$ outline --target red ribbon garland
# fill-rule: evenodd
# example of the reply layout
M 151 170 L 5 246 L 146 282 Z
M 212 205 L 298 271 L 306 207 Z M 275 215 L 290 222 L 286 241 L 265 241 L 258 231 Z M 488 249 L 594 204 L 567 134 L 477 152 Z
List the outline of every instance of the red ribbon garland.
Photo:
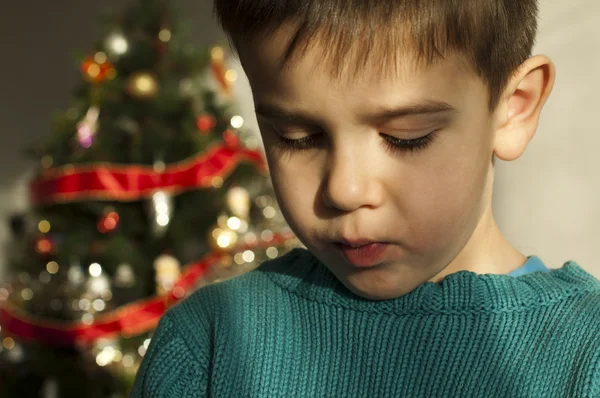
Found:
M 162 315 L 172 306 L 184 298 L 213 265 L 227 253 L 211 253 L 198 262 L 187 267 L 173 289 L 167 295 L 134 302 L 97 317 L 92 324 L 87 325 L 82 322 L 58 322 L 45 319 L 37 319 L 6 303 L 0 310 L 0 323 L 4 332 L 25 340 L 31 340 L 50 345 L 88 345 L 101 338 L 113 337 L 118 335 L 125 336 L 139 335 L 156 327 Z M 278 235 L 264 244 L 273 245 L 281 244 L 294 237 L 293 233 Z M 253 247 L 247 246 L 239 249 L 245 250 Z
M 257 165 L 261 170 L 266 172 L 266 164 L 261 152 L 240 148 L 233 148 L 219 145 L 212 148 L 199 156 L 169 167 L 164 172 L 158 172 L 148 166 L 118 166 L 106 164 L 97 164 L 75 167 L 71 165 L 48 170 L 39 178 L 33 181 L 29 189 L 33 204 L 58 203 L 86 200 L 132 201 L 147 197 L 159 189 L 174 193 L 197 188 L 211 187 L 213 177 L 225 178 L 242 161 L 248 161 Z

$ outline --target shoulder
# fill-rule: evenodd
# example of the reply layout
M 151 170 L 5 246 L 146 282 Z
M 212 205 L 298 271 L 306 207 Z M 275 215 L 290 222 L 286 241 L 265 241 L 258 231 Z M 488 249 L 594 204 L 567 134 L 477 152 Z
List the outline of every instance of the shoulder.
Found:
M 206 286 L 198 290 L 168 311 L 171 318 L 177 325 L 181 334 L 193 344 L 198 341 L 198 330 L 209 330 L 218 319 L 223 320 L 224 315 L 240 314 L 247 318 L 248 314 L 258 314 L 262 308 L 276 304 L 283 295 L 287 295 L 293 290 L 293 286 L 302 282 L 303 276 L 311 266 L 310 260 L 312 255 L 308 251 L 301 249 L 294 249 L 286 254 L 273 260 L 267 261 L 254 270 L 234 278 Z
M 188 297 L 172 310 L 175 317 L 180 316 L 182 312 L 193 313 L 195 309 L 208 307 L 216 305 L 221 305 L 223 300 L 228 301 L 232 299 L 236 299 L 241 295 L 258 294 L 262 295 L 266 292 L 273 293 L 278 290 L 290 288 L 303 280 L 314 264 L 314 256 L 304 249 L 294 249 L 286 254 L 273 260 L 267 261 L 252 271 L 228 280 L 209 285 L 200 289 Z
M 133 398 L 147 398 L 151 397 L 162 398 L 167 398 L 183 396 L 202 396 L 201 391 L 205 390 L 207 375 L 206 361 L 199 361 L 197 355 L 193 355 L 186 342 L 179 333 L 175 324 L 167 313 L 162 318 L 152 336 L 152 340 L 136 375 L 135 383 L 129 396 Z
M 587 397 L 596 397 L 600 396 L 600 298 L 600 287 L 597 290 L 588 292 L 580 295 L 574 302 L 574 306 L 572 311 L 565 312 L 565 319 L 575 319 L 572 323 L 573 333 L 581 339 L 579 358 L 581 362 L 586 363 L 589 357 L 592 368 L 587 373 L 584 384 L 586 391 L 582 396 Z

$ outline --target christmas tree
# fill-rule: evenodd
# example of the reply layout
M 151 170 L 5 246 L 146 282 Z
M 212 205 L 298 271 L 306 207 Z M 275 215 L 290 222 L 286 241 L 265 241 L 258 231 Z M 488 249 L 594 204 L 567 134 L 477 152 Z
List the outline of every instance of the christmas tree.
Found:
M 48 138 L 29 151 L 40 163 L 31 185 L 31 211 L 10 221 L 14 235 L 9 254 L 8 280 L 0 286 L 0 397 L 126 397 L 158 320 L 165 311 L 202 286 L 248 272 L 264 260 L 275 257 L 298 245 L 278 210 L 269 185 L 266 166 L 255 135 L 243 128 L 244 120 L 232 110 L 235 70 L 228 68 L 228 57 L 223 48 L 198 49 L 191 45 L 166 0 L 138 0 L 106 20 L 101 38 L 78 62 L 82 78 L 73 95 L 72 107 L 57 116 Z

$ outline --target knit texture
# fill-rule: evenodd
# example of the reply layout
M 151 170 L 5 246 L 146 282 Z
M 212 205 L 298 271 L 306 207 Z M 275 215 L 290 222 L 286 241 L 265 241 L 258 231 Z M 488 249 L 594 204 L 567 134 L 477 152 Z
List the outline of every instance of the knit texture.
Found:
M 280 258 L 266 263 L 254 271 L 234 279 L 205 287 L 168 311 L 159 324 L 138 373 L 131 397 L 361 397 L 600 397 L 600 282 L 573 261 L 547 273 L 537 272 L 516 277 L 460 271 L 447 276 L 440 283 L 426 282 L 402 297 L 385 301 L 369 301 L 353 294 L 338 281 L 328 269 L 306 250 L 297 249 Z

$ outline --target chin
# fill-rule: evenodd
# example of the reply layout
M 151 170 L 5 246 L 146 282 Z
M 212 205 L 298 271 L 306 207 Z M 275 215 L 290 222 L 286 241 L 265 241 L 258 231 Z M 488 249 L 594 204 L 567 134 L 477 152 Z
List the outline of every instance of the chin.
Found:
M 415 289 L 422 282 L 412 281 L 407 281 L 406 278 L 398 278 L 398 276 L 393 276 L 389 275 L 385 272 L 376 272 L 381 270 L 370 269 L 347 276 L 343 279 L 341 279 L 343 284 L 353 293 L 366 299 L 380 301 L 393 299 L 401 297 Z

